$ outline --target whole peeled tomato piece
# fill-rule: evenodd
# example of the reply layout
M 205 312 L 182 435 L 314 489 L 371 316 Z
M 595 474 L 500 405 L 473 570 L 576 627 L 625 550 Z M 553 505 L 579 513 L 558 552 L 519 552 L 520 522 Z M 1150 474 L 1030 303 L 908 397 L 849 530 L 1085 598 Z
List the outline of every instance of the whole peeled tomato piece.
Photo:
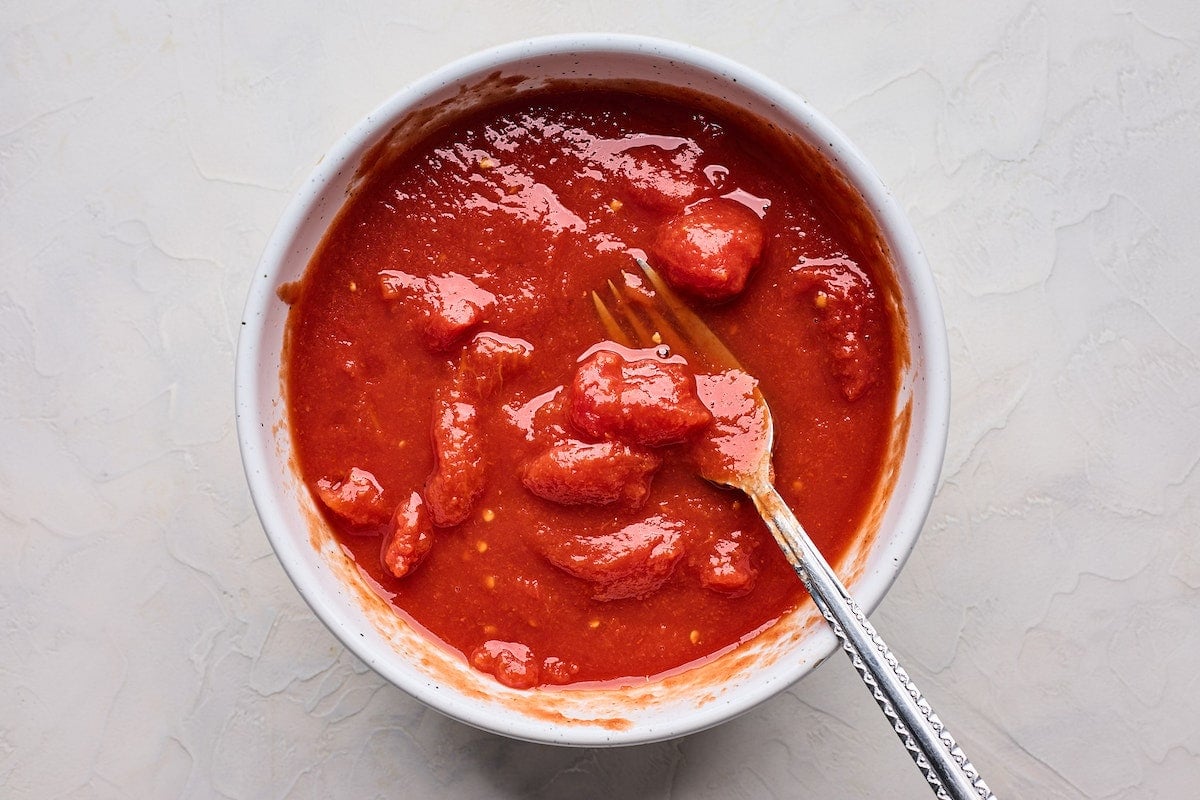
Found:
M 475 335 L 464 348 L 459 360 L 456 377 L 460 389 L 469 396 L 480 399 L 485 399 L 492 396 L 503 387 L 505 380 L 527 368 L 533 356 L 533 346 L 525 340 L 486 331 Z
M 628 200 L 644 208 L 663 213 L 677 212 L 712 188 L 699 165 L 701 151 L 693 141 L 680 137 L 645 134 L 636 134 L 618 139 L 596 138 L 584 148 L 584 158 L 604 176 L 604 183 L 617 199 Z
M 725 484 L 737 484 L 742 476 L 763 474 L 773 476 L 771 457 L 771 424 L 765 404 L 760 402 L 757 380 L 737 368 L 718 373 L 696 375 L 698 396 L 713 415 L 713 424 L 691 445 L 690 456 L 701 473 L 711 480 Z
M 541 676 L 544 683 L 560 685 L 568 684 L 574 680 L 580 669 L 578 664 L 553 656 L 544 658 L 541 665 Z
M 395 270 L 384 270 L 379 273 L 381 291 L 385 299 L 394 300 L 406 297 L 414 303 L 419 313 L 421 332 L 428 348 L 436 352 L 447 350 L 484 319 L 496 304 L 495 295 L 479 286 L 472 279 L 457 273 L 419 277 Z
M 460 524 L 468 518 L 476 501 L 485 488 L 486 468 L 477 409 L 457 391 L 447 391 L 440 394 L 435 400 L 431 437 L 434 457 L 434 468 L 425 485 L 424 498 L 434 524 L 443 527 Z
M 417 568 L 431 549 L 433 542 L 432 526 L 420 495 L 413 491 L 408 501 L 398 506 L 393 515 L 381 549 L 381 560 L 385 568 L 396 578 L 403 578 Z
M 686 364 L 660 360 L 650 351 L 628 351 L 635 356 L 632 360 L 613 350 L 598 349 L 580 363 L 572 382 L 569 397 L 571 421 L 583 434 L 596 439 L 616 439 L 632 444 L 648 447 L 666 446 L 686 441 L 710 424 L 713 417 L 697 396 L 695 377 Z
M 733 200 L 718 198 L 695 203 L 668 221 L 660 228 L 652 248 L 659 267 L 671 284 L 683 291 L 714 301 L 729 299 L 742 291 L 751 272 L 761 259 L 765 243 L 763 225 L 757 214 L 745 206 Z
M 344 479 L 338 480 L 323 477 L 316 482 L 317 494 L 322 503 L 335 514 L 356 526 L 380 525 L 387 520 L 390 512 L 383 497 L 383 489 L 372 473 L 364 469 L 352 467 Z
M 725 532 L 712 534 L 689 554 L 689 562 L 696 571 L 701 585 L 707 589 L 732 597 L 742 596 L 752 591 L 758 572 L 751 558 L 755 542 L 741 529 Z
M 471 665 L 482 672 L 493 675 L 501 684 L 516 689 L 529 689 L 539 684 L 541 680 L 541 664 L 527 645 L 521 643 L 498 640 L 489 640 L 473 650 L 469 657 Z
M 632 523 L 612 533 L 596 535 L 576 534 L 566 535 L 553 531 L 540 531 L 538 546 L 550 562 L 569 574 L 592 584 L 592 596 L 597 602 L 647 597 L 660 589 L 670 577 L 685 552 L 680 523 L 655 515 L 643 521 Z
M 844 396 L 852 401 L 863 395 L 877 380 L 881 369 L 883 340 L 882 308 L 873 286 L 861 269 L 850 263 L 799 265 L 794 272 L 796 285 L 802 302 L 809 307 L 824 339 L 831 370 L 838 381 Z
M 534 494 L 547 500 L 565 505 L 604 505 L 620 503 L 629 508 L 641 507 L 647 497 L 652 476 L 661 464 L 661 458 L 652 452 L 614 441 L 595 443 L 570 440 L 556 444 L 539 454 L 524 465 L 522 482 Z

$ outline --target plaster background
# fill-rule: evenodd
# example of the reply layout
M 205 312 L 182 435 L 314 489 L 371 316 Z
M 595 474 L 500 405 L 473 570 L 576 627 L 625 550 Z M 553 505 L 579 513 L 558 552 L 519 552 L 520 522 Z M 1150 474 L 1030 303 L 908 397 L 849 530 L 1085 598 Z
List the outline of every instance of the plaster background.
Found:
M 874 619 L 1000 797 L 1180 798 L 1200 786 L 1200 474 L 1200 315 L 1196 314 L 1200 157 L 1200 8 L 1190 2 L 938 2 L 518 3 L 64 2 L 0 5 L 0 795 L 13 798 L 100 797 L 924 798 L 929 792 L 849 666 L 836 657 L 791 690 L 721 728 L 669 743 L 612 751 L 558 749 L 504 740 L 454 723 L 394 690 L 348 654 L 308 611 L 276 562 L 249 501 L 233 431 L 232 366 L 242 304 L 254 265 L 284 205 L 328 145 L 403 83 L 467 52 L 526 36 L 588 29 L 643 33 L 688 41 L 744 62 L 800 92 L 855 140 L 908 209 L 937 277 L 952 344 L 953 418 L 942 486 L 915 554 Z

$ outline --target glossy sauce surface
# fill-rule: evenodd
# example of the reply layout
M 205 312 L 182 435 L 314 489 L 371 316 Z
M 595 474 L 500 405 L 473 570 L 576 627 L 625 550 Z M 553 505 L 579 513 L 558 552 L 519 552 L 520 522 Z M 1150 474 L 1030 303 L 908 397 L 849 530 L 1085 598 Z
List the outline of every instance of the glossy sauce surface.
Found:
M 746 499 L 696 477 L 691 440 L 711 435 L 746 390 L 741 378 L 688 366 L 699 396 L 719 424 L 632 447 L 657 461 L 642 492 L 636 482 L 646 465 L 622 454 L 626 435 L 590 430 L 571 393 L 583 357 L 608 338 L 589 297 L 609 281 L 638 281 L 631 252 L 669 266 L 723 245 L 722 225 L 753 227 L 758 255 L 749 274 L 711 269 L 700 281 L 677 268 L 673 277 L 761 387 L 776 420 L 776 485 L 828 558 L 835 564 L 859 529 L 885 463 L 897 389 L 896 329 L 878 289 L 888 265 L 826 206 L 820 176 L 806 175 L 778 145 L 749 125 L 693 103 L 591 88 L 520 98 L 464 118 L 437 132 L 367 179 L 334 223 L 308 269 L 290 313 L 286 376 L 291 427 L 301 471 L 343 545 L 396 609 L 499 680 L 517 687 L 652 676 L 707 657 L 755 633 L 804 598 L 804 590 Z M 607 494 L 575 504 L 553 461 L 575 458 L 618 474 Z M 400 518 L 423 528 L 404 542 L 387 537 Z M 448 476 L 436 453 L 472 468 Z M 736 459 L 736 436 L 720 444 Z

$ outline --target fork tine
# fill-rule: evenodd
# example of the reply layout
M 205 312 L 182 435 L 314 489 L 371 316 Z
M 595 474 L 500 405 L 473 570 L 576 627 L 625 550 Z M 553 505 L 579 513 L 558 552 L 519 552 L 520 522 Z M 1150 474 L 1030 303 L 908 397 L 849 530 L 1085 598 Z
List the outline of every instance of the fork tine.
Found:
M 593 301 L 600 319 L 611 339 L 622 345 L 633 348 L 653 348 L 665 344 L 673 354 L 683 357 L 690 363 L 698 364 L 705 361 L 694 349 L 685 334 L 661 313 L 660 303 L 652 292 L 635 290 L 628 286 L 620 287 L 611 280 L 606 282 L 612 298 L 609 302 L 593 291 Z
M 662 342 L 653 330 L 648 329 L 642 317 L 637 308 L 636 298 L 622 294 L 621 290 L 610 280 L 607 284 L 615 302 L 617 310 L 623 315 L 626 323 L 626 329 L 632 331 L 632 337 L 637 347 L 650 347 Z M 652 324 L 653 319 L 649 319 Z
M 610 339 L 627 347 L 634 347 L 634 344 L 597 292 L 592 291 L 591 295 L 596 312 Z
M 719 366 L 728 369 L 742 369 L 736 358 L 700 317 L 695 314 L 644 259 L 638 258 L 636 262 L 652 285 L 660 301 L 659 305 L 672 319 L 668 321 L 668 327 L 678 333 L 680 338 L 686 340 L 693 350 L 705 354 Z
M 677 336 L 667 320 L 655 310 L 652 297 L 628 290 L 624 292 L 610 279 L 607 283 L 611 299 L 608 303 L 598 292 L 592 291 L 592 299 L 599 318 L 611 340 L 630 348 L 650 348 L 666 343 L 675 350 L 674 344 L 680 341 L 681 337 Z M 686 345 L 681 345 L 680 356 L 688 352 Z
M 650 334 L 646 336 L 647 328 L 643 325 L 639 327 L 642 334 L 643 346 L 650 347 L 665 344 L 673 354 L 681 356 L 691 364 L 699 364 L 704 360 L 696 350 L 686 332 L 664 314 L 662 305 L 655 294 L 629 291 L 626 306 L 631 313 L 639 314 L 649 325 Z
M 662 344 L 668 345 L 672 352 L 696 366 L 705 365 L 726 369 L 741 369 L 737 360 L 723 343 L 666 283 L 644 259 L 635 259 L 649 281 L 653 291 L 633 290 L 629 287 L 620 287 L 611 280 L 607 282 L 612 299 L 609 303 L 596 291 L 592 291 L 592 299 L 598 316 L 610 339 L 627 347 L 652 347 Z

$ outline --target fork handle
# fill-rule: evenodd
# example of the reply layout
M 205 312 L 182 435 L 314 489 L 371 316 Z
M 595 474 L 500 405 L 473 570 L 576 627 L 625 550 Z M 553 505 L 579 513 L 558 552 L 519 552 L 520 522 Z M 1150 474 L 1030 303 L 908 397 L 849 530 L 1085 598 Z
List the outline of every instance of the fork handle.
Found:
M 821 612 L 828 622 L 857 671 L 938 798 L 949 800 L 996 800 L 994 795 L 960 747 L 843 585 L 776 490 L 769 486 L 750 494 L 761 515 Z

